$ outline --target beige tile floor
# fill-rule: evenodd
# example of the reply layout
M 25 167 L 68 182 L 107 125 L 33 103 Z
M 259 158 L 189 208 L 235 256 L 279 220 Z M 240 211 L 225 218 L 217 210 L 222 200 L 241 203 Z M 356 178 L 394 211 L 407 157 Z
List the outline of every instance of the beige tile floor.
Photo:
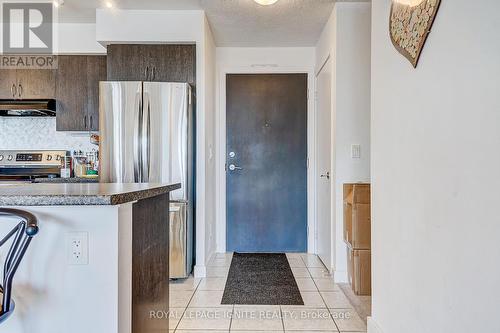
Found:
M 301 306 L 267 306 L 245 305 L 220 305 L 232 257 L 232 253 L 225 253 L 216 255 L 207 268 L 207 278 L 199 279 L 189 278 L 185 280 L 170 282 L 170 311 L 169 318 L 170 332 L 183 333 L 198 333 L 202 332 L 217 333 L 239 332 L 244 333 L 312 332 L 316 333 L 347 332 L 366 332 L 366 325 L 364 320 L 359 316 L 346 295 L 335 282 L 316 255 L 304 254 L 286 254 L 305 304 Z

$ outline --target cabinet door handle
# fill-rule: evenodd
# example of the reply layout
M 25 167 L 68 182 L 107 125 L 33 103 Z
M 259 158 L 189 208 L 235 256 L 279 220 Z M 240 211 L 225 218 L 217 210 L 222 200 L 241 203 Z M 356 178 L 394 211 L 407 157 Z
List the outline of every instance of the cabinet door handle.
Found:
M 84 127 L 86 130 L 87 126 L 87 116 L 84 116 Z
M 90 124 L 89 129 L 92 129 L 93 127 L 93 118 L 91 114 L 90 119 Z
M 19 84 L 19 98 L 21 98 L 23 92 L 23 88 L 21 84 Z
M 149 66 L 146 66 L 145 71 L 145 80 L 148 81 L 149 77 Z
M 152 67 L 152 71 L 151 69 L 152 73 L 152 81 L 154 81 L 155 77 L 155 71 L 156 67 Z
M 17 92 L 17 88 L 15 84 L 13 84 L 11 88 L 11 93 L 14 99 L 16 96 Z

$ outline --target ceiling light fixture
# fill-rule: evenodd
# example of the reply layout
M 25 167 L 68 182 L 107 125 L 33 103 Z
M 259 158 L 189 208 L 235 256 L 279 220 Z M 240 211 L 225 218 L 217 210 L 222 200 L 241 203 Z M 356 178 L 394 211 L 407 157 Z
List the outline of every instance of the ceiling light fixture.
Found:
M 271 5 L 277 2 L 279 0 L 253 0 L 257 3 L 261 5 L 266 5 L 264 6 Z
M 54 0 L 53 2 L 53 6 L 57 8 L 60 6 L 62 6 L 64 4 L 64 0 Z
M 423 0 L 393 0 L 396 2 L 400 4 L 407 5 L 411 7 L 417 6 L 418 5 L 425 1 Z
M 106 7 L 108 8 L 112 8 L 113 6 L 112 2 L 108 1 L 107 3 L 106 1 Z

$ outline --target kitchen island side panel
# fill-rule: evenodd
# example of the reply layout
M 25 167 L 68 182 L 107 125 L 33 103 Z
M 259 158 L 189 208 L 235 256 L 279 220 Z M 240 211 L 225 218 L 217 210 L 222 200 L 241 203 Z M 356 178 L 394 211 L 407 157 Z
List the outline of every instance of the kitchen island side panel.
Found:
M 169 309 L 169 193 L 139 201 L 133 204 L 132 263 L 132 333 L 164 332 L 169 333 L 168 315 L 158 319 L 157 313 L 167 314 Z

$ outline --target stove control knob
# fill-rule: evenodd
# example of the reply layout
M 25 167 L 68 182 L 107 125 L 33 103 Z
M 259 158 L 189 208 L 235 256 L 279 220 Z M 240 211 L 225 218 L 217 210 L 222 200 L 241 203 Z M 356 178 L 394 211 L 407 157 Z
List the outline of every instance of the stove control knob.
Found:
M 51 161 L 52 159 L 52 155 L 47 155 L 47 161 Z
M 8 161 L 12 161 L 13 157 L 12 155 L 9 155 L 7 159 Z
M 4 156 L 2 155 L 0 155 L 0 160 L 1 162 L 4 158 Z

